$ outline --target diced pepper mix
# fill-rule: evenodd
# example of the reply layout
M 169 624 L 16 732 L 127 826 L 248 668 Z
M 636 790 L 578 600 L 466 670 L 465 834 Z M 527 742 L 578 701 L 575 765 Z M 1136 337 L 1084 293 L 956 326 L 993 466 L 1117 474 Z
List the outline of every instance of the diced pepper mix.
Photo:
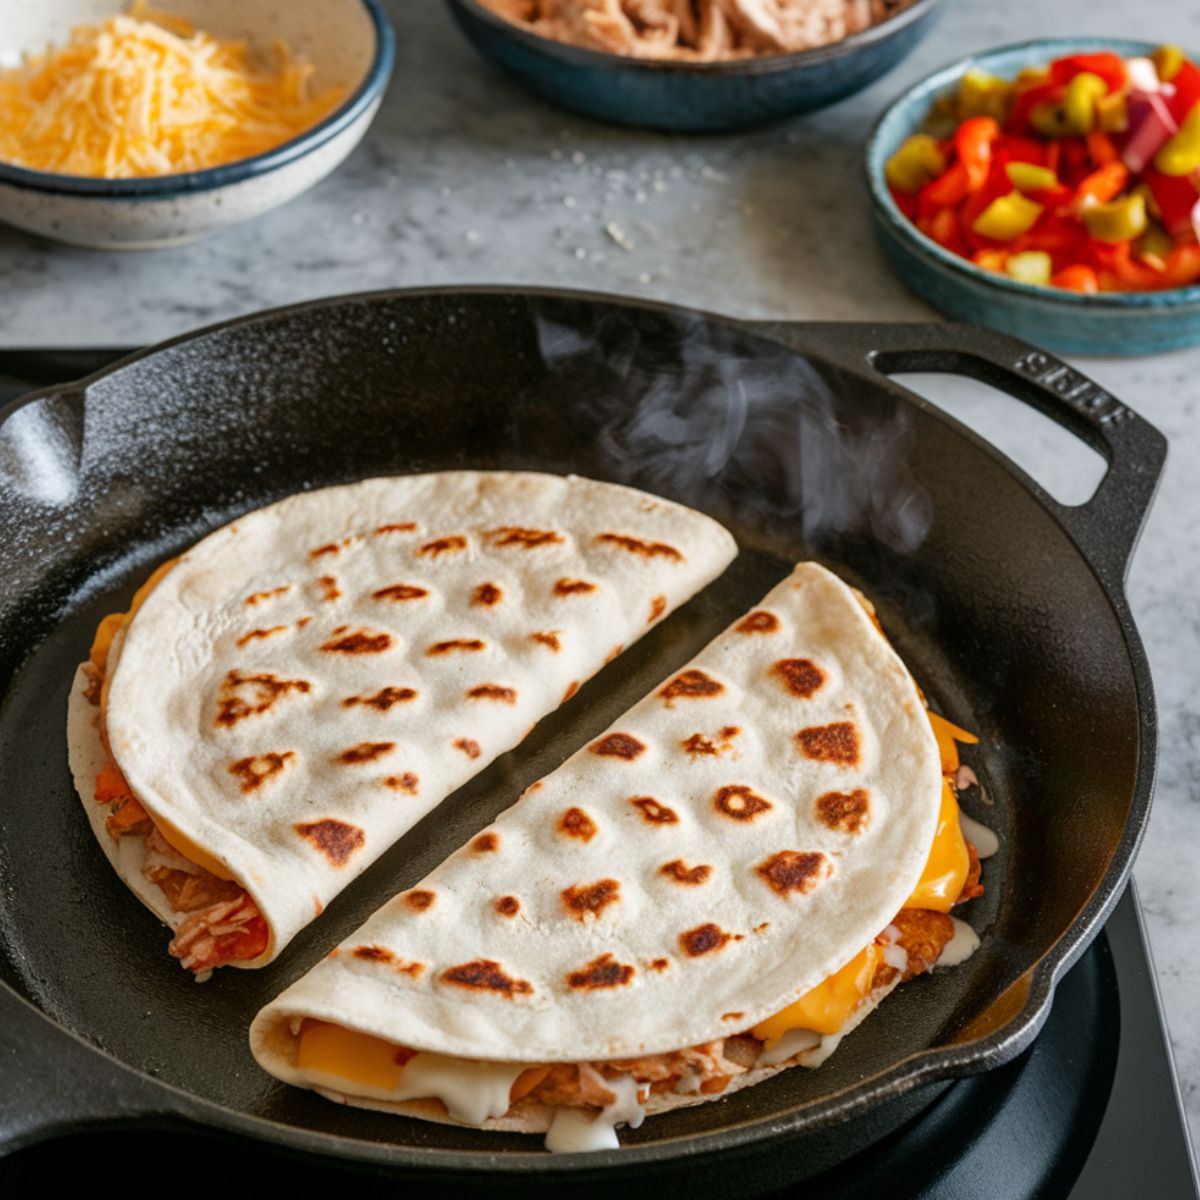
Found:
M 978 71 L 967 72 L 955 92 L 931 114 L 930 129 L 943 125 L 947 137 L 922 132 L 907 139 L 886 164 L 885 179 L 898 208 L 935 242 L 980 266 L 1025 283 L 1085 293 L 1158 290 L 1200 283 L 1200 69 L 1176 46 L 1163 46 L 1151 56 L 1125 59 L 1111 52 L 1070 55 L 1007 80 Z

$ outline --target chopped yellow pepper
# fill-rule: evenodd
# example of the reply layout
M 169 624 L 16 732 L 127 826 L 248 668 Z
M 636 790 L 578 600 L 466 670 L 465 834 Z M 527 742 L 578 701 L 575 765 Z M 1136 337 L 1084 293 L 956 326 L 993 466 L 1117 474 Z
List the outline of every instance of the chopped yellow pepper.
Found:
M 1097 128 L 1106 133 L 1115 133 L 1124 132 L 1128 126 L 1128 101 L 1126 92 L 1112 92 L 1097 99 L 1095 106 Z
M 1001 123 L 1005 121 L 1014 89 L 1012 84 L 1000 77 L 978 70 L 970 70 L 964 74 L 959 84 L 958 95 L 958 117 L 960 121 L 976 116 L 991 116 Z
M 1139 194 L 1135 193 L 1106 203 L 1092 205 L 1082 211 L 1082 218 L 1090 236 L 1099 241 L 1117 243 L 1137 237 L 1146 231 L 1148 223 L 1144 198 Z
M 1049 285 L 1053 270 L 1053 264 L 1049 254 L 1041 251 L 1026 251 L 1008 256 L 1005 265 L 1005 271 L 1010 277 L 1019 282 L 1035 285 Z
M 1158 151 L 1154 161 L 1156 167 L 1165 175 L 1177 177 L 1188 175 L 1200 168 L 1200 104 L 1193 107 L 1174 136 Z
M 1067 85 L 1064 98 L 1061 103 L 1044 103 L 1035 105 L 1029 113 L 1030 124 L 1045 137 L 1055 138 L 1073 135 L 1084 136 L 1095 128 L 1097 120 L 1097 104 L 1108 93 L 1108 86 L 1102 78 L 1090 72 L 1081 72 L 1072 78 Z
M 1014 191 L 991 202 L 975 221 L 972 227 L 974 231 L 982 236 L 1001 241 L 1011 241 L 1029 230 L 1037 221 L 1043 210 L 1043 206 Z
M 1165 269 L 1167 259 L 1175 247 L 1175 240 L 1159 224 L 1151 223 L 1134 245 L 1135 257 L 1159 270 Z
M 1024 162 L 1011 162 L 1006 165 L 1006 173 L 1011 183 L 1022 193 L 1041 191 L 1056 187 L 1058 183 L 1057 175 L 1051 169 Z
M 1158 47 L 1151 56 L 1159 78 L 1163 82 L 1171 82 L 1176 76 L 1186 60 L 1186 55 L 1180 46 L 1167 44 Z
M 885 167 L 885 177 L 889 185 L 900 192 L 916 193 L 928 183 L 942 175 L 947 169 L 947 161 L 936 140 L 927 134 L 919 134 L 908 137 L 889 159 Z

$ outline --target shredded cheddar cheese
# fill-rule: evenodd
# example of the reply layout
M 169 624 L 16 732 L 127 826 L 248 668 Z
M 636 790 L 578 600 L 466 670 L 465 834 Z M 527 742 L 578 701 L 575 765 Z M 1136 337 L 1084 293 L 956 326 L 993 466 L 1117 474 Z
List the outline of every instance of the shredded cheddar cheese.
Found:
M 224 41 L 195 28 L 178 16 L 148 10 L 142 0 L 129 15 L 116 15 L 100 25 L 75 27 L 67 45 L 26 57 L 21 67 L 0 71 L 0 160 L 40 171 L 114 179 L 166 175 L 209 168 L 266 152 L 317 123 L 341 102 L 347 89 L 336 86 L 310 96 L 313 67 L 276 40 L 269 54 L 258 54 L 244 41 Z

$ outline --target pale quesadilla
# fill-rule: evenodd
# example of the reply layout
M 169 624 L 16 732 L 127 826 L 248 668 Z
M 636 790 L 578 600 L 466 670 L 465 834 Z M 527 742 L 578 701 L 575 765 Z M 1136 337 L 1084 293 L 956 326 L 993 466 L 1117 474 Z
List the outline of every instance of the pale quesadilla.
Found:
M 615 1125 L 727 1094 L 792 1064 L 815 1065 L 903 979 L 929 969 L 951 943 L 956 956 L 971 950 L 975 937 L 949 910 L 980 891 L 978 858 L 964 839 L 950 776 L 958 765 L 952 738 L 970 736 L 928 716 L 920 693 L 862 597 L 821 566 L 804 563 L 694 659 L 553 772 L 415 887 L 399 895 L 257 1016 L 250 1035 L 255 1057 L 273 1075 L 342 1102 L 496 1129 L 546 1131 L 551 1150 L 616 1146 Z
M 720 573 L 735 555 L 735 542 L 717 522 L 681 506 L 619 485 L 530 473 L 457 472 L 379 479 L 297 495 L 239 518 L 156 571 L 127 612 L 106 619 L 71 694 L 69 733 L 72 772 L 97 837 L 122 878 L 175 932 L 170 951 L 197 974 L 226 963 L 253 968 L 269 962 L 341 889 L 442 799 L 515 744 L 609 660 Z

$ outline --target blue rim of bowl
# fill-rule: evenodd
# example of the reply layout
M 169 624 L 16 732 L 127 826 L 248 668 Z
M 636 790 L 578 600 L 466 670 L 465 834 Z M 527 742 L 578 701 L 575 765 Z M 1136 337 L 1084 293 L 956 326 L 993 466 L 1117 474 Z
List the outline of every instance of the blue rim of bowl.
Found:
M 915 0 L 905 8 L 868 28 L 832 43 L 807 50 L 728 61 L 702 62 L 638 58 L 577 46 L 535 33 L 483 6 L 480 0 L 448 0 L 452 4 L 500 34 L 536 52 L 560 59 L 570 65 L 595 69 L 620 69 L 640 73 L 704 76 L 755 76 L 785 71 L 837 60 L 855 51 L 884 41 L 934 12 L 941 0 Z
M 1105 292 L 1092 294 L 1072 292 L 1065 289 L 1023 283 L 984 269 L 948 250 L 930 238 L 900 211 L 884 182 L 882 171 L 874 168 L 873 161 L 880 152 L 880 144 L 885 125 L 900 109 L 910 107 L 919 95 L 926 101 L 958 80 L 971 66 L 986 69 L 989 61 L 1004 54 L 1045 52 L 1048 58 L 1085 49 L 1110 50 L 1125 55 L 1150 53 L 1158 44 L 1131 39 L 1081 38 L 1036 39 L 1002 46 L 956 60 L 915 83 L 890 104 L 876 122 L 867 141 L 864 162 L 868 183 L 876 211 L 886 220 L 893 231 L 944 266 L 977 283 L 1014 296 L 1078 306 L 1096 311 L 1107 310 L 1151 309 L 1200 304 L 1200 284 L 1154 291 Z
M 330 140 L 356 121 L 386 88 L 395 60 L 395 33 L 378 0 L 359 0 L 371 20 L 375 37 L 374 58 L 361 84 L 340 106 L 316 124 L 271 150 L 223 165 L 192 172 L 114 180 L 37 171 L 0 162 L 0 183 L 44 193 L 117 199 L 165 199 L 226 187 L 270 172 L 299 159 Z

